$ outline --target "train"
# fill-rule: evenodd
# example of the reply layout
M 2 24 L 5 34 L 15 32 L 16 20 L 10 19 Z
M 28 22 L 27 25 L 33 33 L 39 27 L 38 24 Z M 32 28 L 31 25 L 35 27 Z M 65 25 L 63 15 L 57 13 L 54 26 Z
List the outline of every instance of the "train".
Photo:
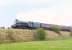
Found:
M 71 31 L 71 27 L 69 26 L 65 26 L 52 24 L 49 24 L 37 22 L 29 22 L 31 21 L 27 22 L 17 21 L 19 22 L 17 22 L 11 26 L 12 28 L 21 29 L 32 29 L 43 28 L 47 30 L 52 30 L 53 27 L 57 27 L 62 31 Z

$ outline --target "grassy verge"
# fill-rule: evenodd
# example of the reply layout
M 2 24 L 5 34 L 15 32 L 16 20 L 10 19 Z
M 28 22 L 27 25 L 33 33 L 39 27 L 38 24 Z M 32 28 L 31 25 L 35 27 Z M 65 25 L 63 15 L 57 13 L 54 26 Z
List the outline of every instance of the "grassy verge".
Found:
M 70 39 L 68 40 L 63 40 L 51 41 L 38 41 L 30 42 L 18 43 L 5 44 L 0 44 L 0 50 L 72 50 L 72 40 Z

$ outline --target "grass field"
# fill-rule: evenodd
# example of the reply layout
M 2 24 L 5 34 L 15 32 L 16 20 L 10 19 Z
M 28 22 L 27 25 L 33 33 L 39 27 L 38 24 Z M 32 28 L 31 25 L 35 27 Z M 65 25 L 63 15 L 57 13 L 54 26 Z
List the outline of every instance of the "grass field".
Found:
M 61 31 L 62 37 L 60 36 L 56 33 L 55 32 L 46 30 L 46 40 L 49 40 L 47 41 L 33 41 L 34 40 L 34 36 L 35 30 L 30 30 L 26 29 L 22 30 L 24 29 L 0 29 L 0 50 L 72 50 L 72 40 L 70 36 L 70 32 L 67 32 Z M 25 41 L 30 41 L 32 42 L 23 42 Z M 12 43 L 13 42 L 15 43 Z
M 0 44 L 0 50 L 72 50 L 72 40 L 58 40 L 56 41 L 38 41 L 28 42 L 16 43 L 4 44 Z

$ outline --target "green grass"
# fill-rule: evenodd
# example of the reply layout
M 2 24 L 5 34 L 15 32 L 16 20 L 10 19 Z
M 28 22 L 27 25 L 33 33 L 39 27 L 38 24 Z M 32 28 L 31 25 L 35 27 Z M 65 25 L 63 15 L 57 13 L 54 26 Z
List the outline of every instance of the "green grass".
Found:
M 0 50 L 72 50 L 72 40 L 58 40 L 56 41 L 37 41 L 29 42 L 17 43 L 4 44 L 0 44 Z

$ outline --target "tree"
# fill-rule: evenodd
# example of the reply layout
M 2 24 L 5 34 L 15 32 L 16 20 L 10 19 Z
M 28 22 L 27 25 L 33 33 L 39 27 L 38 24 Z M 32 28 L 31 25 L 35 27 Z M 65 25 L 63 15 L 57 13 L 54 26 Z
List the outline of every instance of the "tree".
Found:
M 43 28 L 39 28 L 35 31 L 37 32 L 36 36 L 37 40 L 45 40 L 45 35 L 46 33 L 44 29 Z
M 56 32 L 57 34 L 62 35 L 60 34 L 60 30 L 57 26 L 53 26 L 52 29 L 52 31 Z

